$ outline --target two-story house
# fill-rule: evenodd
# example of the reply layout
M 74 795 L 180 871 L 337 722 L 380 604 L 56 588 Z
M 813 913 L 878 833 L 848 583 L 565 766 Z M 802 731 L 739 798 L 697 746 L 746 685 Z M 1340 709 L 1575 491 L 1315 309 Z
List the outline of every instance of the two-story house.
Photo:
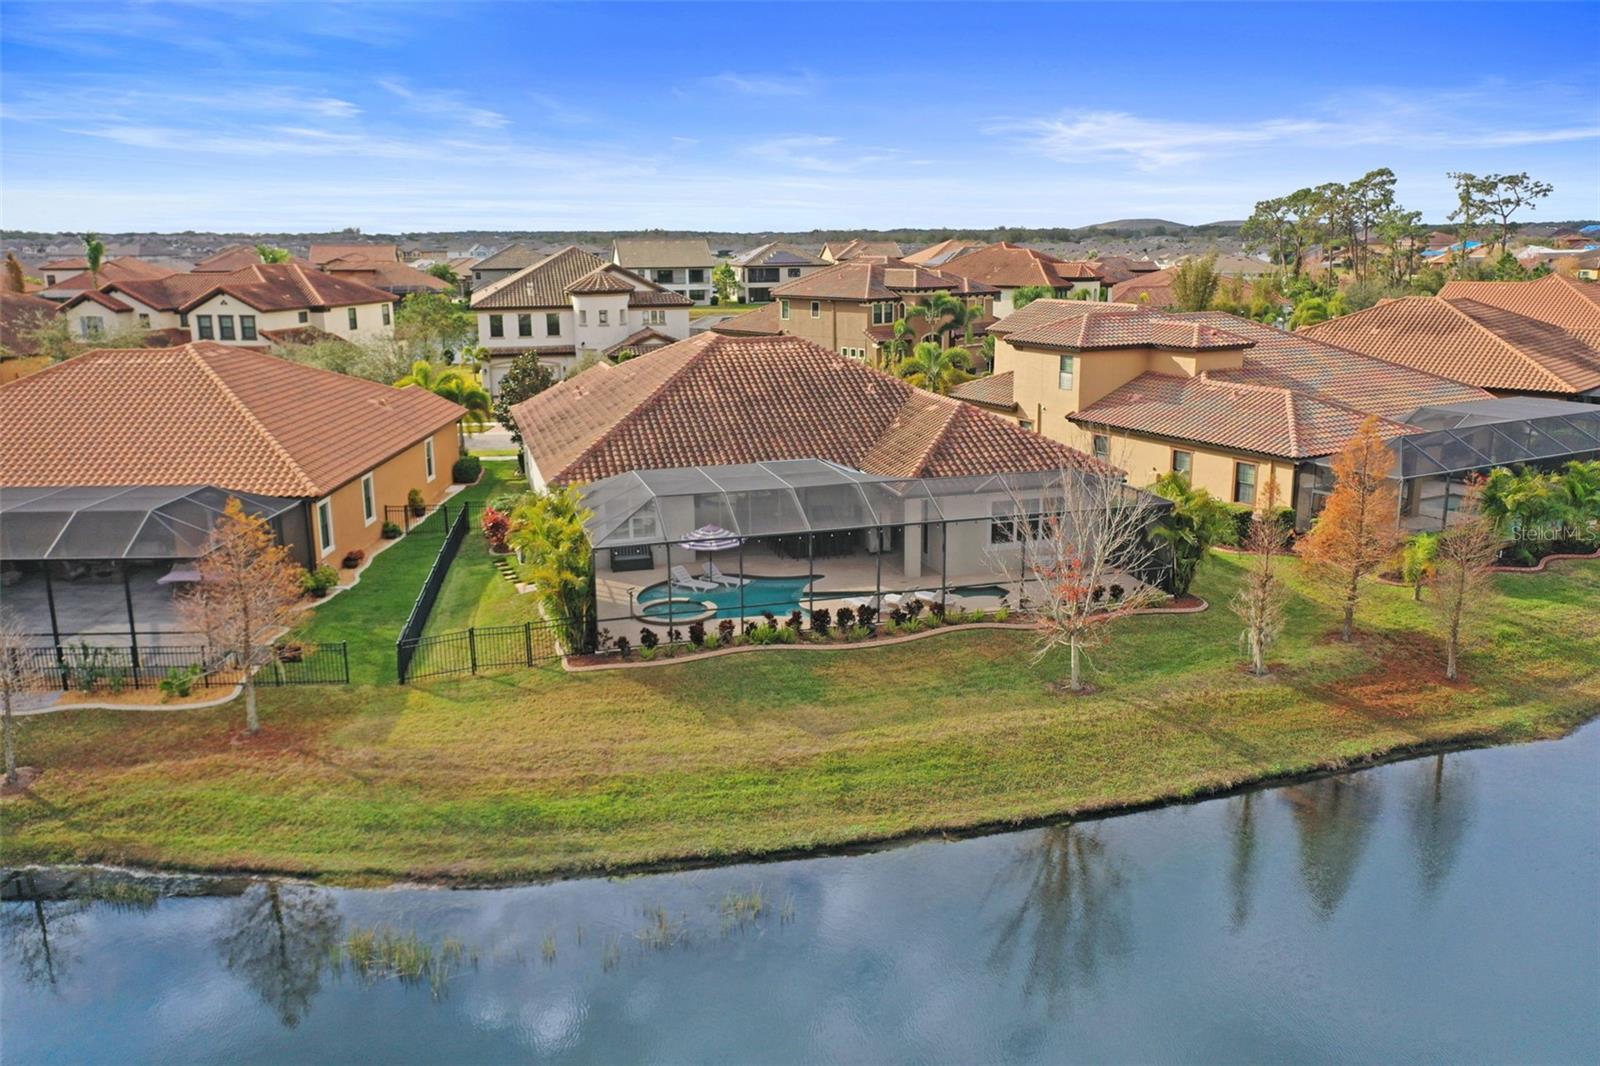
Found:
M 763 303 L 771 301 L 773 287 L 808 275 L 829 267 L 829 262 L 792 245 L 776 242 L 768 242 L 742 254 L 731 261 L 739 282 L 739 294 L 742 302 Z
M 685 296 L 696 305 L 709 304 L 714 293 L 712 272 L 718 264 L 705 238 L 681 239 L 618 239 L 613 242 L 612 262 L 664 288 Z
M 504 279 L 544 259 L 548 255 L 527 244 L 515 243 L 489 255 L 481 257 L 471 266 L 470 281 L 470 290 L 475 291 Z
M 511 275 L 474 292 L 471 302 L 478 321 L 479 344 L 491 353 L 486 382 L 492 394 L 498 394 L 499 384 L 517 356 L 531 353 L 562 378 L 586 355 L 614 360 L 629 351 L 637 356 L 688 336 L 690 299 L 575 246 L 566 247 Z
M 1050 289 L 1055 298 L 1069 298 L 1081 291 L 1090 300 L 1104 299 L 1103 286 L 1096 270 L 1089 263 L 1064 260 L 1035 249 L 1006 242 L 1001 242 L 961 253 L 939 264 L 939 270 L 993 286 L 1001 292 L 995 302 L 995 314 L 1003 317 L 1014 309 L 1012 295 L 1019 288 L 1043 286 Z
M 996 288 L 936 270 L 906 265 L 902 261 L 860 256 L 774 288 L 773 293 L 779 304 L 778 325 L 782 333 L 802 336 L 842 355 L 886 365 L 895 338 L 895 322 L 904 319 L 912 330 L 914 343 L 932 331 L 930 324 L 914 308 L 934 293 L 944 292 L 964 301 L 978 320 L 990 316 Z M 945 341 L 959 340 L 946 334 Z
M 859 238 L 826 242 L 821 249 L 821 257 L 829 263 L 840 263 L 857 257 L 879 257 L 893 259 L 898 259 L 904 254 L 901 245 L 897 242 L 888 240 L 870 241 Z

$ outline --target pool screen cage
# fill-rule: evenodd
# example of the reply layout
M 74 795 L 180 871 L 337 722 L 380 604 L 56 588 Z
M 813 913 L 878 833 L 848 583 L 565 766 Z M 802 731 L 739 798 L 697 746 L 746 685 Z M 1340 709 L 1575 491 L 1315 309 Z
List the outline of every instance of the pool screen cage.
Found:
M 1551 469 L 1570 461 L 1600 458 L 1600 404 L 1525 397 L 1504 397 L 1491 400 L 1423 407 L 1404 419 L 1423 431 L 1390 441 L 1398 457 L 1401 525 L 1411 531 L 1443 530 L 1462 505 L 1471 480 L 1497 467 Z M 1334 486 L 1332 456 L 1315 459 L 1303 467 L 1296 507 L 1302 523 L 1319 514 Z
M 898 478 L 866 473 L 819 458 L 758 463 L 635 471 L 590 484 L 583 491 L 594 555 L 596 628 L 635 641 L 641 627 L 654 627 L 665 641 L 697 622 L 713 633 L 722 622 L 811 616 L 819 610 L 872 608 L 885 617 L 897 606 L 946 604 L 968 610 L 1018 609 L 1027 600 L 1029 546 L 1063 510 L 1064 479 L 1095 476 L 1057 470 L 952 478 Z M 1167 576 L 1148 567 L 1129 579 L 1159 584 Z M 1148 494 L 1116 482 L 1116 492 L 1151 502 Z M 1152 515 L 1167 506 L 1156 500 Z

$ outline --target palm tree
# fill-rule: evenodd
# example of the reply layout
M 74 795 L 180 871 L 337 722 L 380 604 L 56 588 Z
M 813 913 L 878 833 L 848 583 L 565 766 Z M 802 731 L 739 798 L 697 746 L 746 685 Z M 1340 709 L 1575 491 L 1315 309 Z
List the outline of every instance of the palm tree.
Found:
M 396 387 L 420 387 L 459 404 L 467 410 L 461 423 L 477 432 L 487 425 L 492 415 L 492 401 L 488 390 L 482 387 L 476 373 L 463 367 L 440 367 L 424 359 L 413 362 L 412 371 L 395 382 Z
M 104 261 L 105 251 L 104 243 L 93 234 L 89 233 L 83 236 L 83 240 L 87 265 L 92 278 L 98 288 L 98 276 Z
M 934 341 L 924 341 L 916 345 L 911 355 L 899 364 L 896 372 L 911 384 L 945 396 L 952 387 L 972 379 L 973 375 L 967 370 L 968 356 L 965 350 L 960 348 L 944 348 Z
M 933 340 L 943 346 L 947 331 L 965 325 L 970 315 L 970 310 L 964 302 L 944 291 L 926 295 L 921 302 L 909 308 L 907 318 L 915 316 L 925 318 L 924 340 Z
M 284 248 L 261 243 L 254 246 L 260 260 L 265 264 L 276 264 L 289 262 L 292 257 L 291 253 Z

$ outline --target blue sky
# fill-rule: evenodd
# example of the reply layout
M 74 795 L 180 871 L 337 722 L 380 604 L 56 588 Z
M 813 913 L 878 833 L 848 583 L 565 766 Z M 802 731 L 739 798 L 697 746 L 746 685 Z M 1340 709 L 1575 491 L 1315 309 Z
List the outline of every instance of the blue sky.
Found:
M 126 230 L 363 230 L 700 228 L 741 230 L 916 226 L 1070 226 L 1135 215 L 1198 222 L 1246 215 L 1255 199 L 1389 165 L 1398 174 L 1401 201 L 1441 220 L 1453 200 L 1446 171 L 1528 171 L 1557 187 L 1533 218 L 1600 217 L 1600 25 L 1600 5 L 1152 4 L 553 5 L 470 3 L 55 3 L 0 3 L 0 211 L 6 228 Z

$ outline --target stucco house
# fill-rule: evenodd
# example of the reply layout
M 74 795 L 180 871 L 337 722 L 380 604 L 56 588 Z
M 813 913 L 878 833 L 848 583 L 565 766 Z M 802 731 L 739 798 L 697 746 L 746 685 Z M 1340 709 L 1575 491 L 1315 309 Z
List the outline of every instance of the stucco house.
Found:
M 585 356 L 613 360 L 627 352 L 640 356 L 689 335 L 689 298 L 572 245 L 474 292 L 470 302 L 478 321 L 479 344 L 491 353 L 486 382 L 492 394 L 498 394 L 499 383 L 517 356 L 532 353 L 559 376 L 564 376 Z
M 704 238 L 680 239 L 633 238 L 613 241 L 612 262 L 668 290 L 685 296 L 696 305 L 710 304 L 714 293 L 711 276 L 718 262 Z
M 1013 310 L 1012 294 L 1020 287 L 1048 287 L 1056 298 L 1067 298 L 1081 292 L 1090 300 L 1104 299 L 1103 288 L 1098 272 L 1087 262 L 1069 261 L 1032 248 L 1005 242 L 965 251 L 946 260 L 939 267 L 940 271 L 987 284 L 999 290 L 993 306 L 995 315 L 1004 316 Z
M 773 299 L 773 289 L 777 286 L 830 267 L 829 262 L 792 245 L 776 242 L 768 242 L 735 257 L 731 262 L 739 282 L 739 298 L 744 303 L 765 303 Z

